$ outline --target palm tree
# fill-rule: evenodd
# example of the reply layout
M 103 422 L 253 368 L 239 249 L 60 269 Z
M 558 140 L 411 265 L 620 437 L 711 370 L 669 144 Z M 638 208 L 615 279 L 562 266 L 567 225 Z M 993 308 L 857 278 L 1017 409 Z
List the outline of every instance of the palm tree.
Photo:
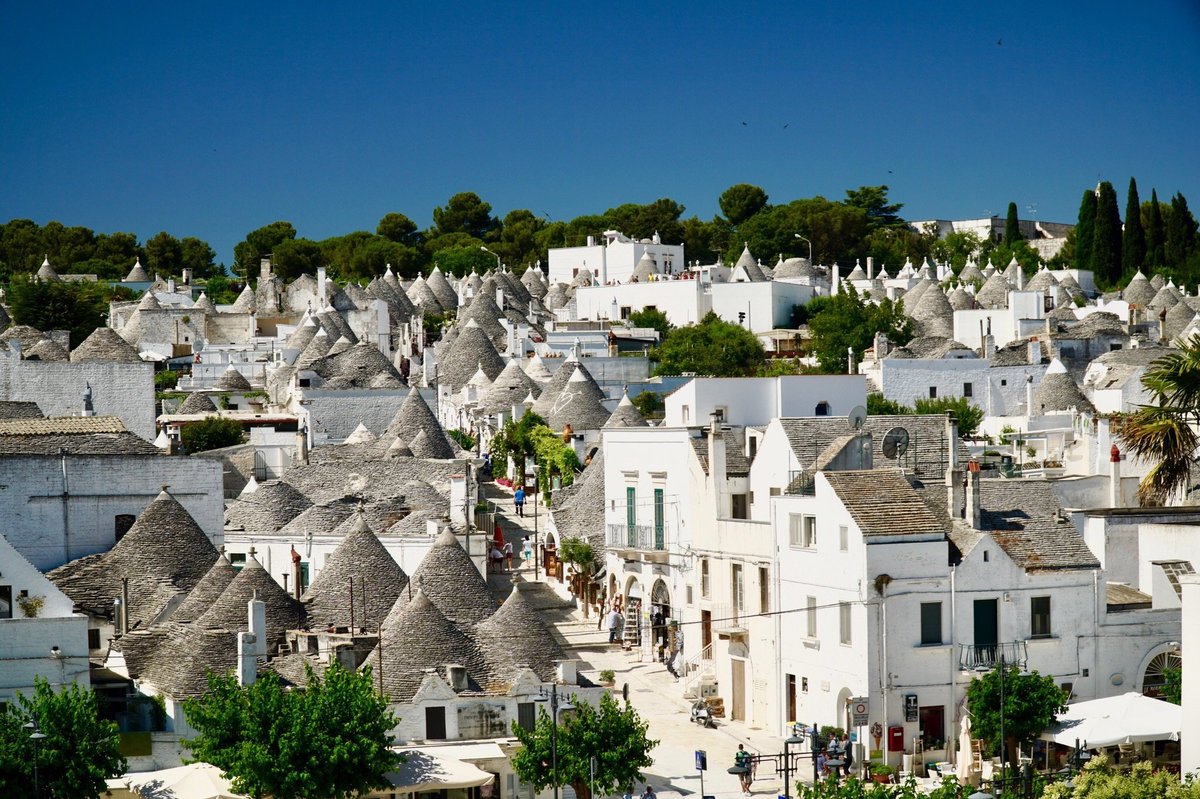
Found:
M 1141 506 L 1164 505 L 1172 494 L 1188 488 L 1198 444 L 1197 427 L 1200 423 L 1200 333 L 1184 343 L 1180 349 L 1154 361 L 1142 377 L 1142 385 L 1152 396 L 1156 404 L 1140 406 L 1135 411 L 1117 416 L 1114 430 L 1117 438 L 1134 456 L 1155 464 L 1139 485 L 1138 495 Z

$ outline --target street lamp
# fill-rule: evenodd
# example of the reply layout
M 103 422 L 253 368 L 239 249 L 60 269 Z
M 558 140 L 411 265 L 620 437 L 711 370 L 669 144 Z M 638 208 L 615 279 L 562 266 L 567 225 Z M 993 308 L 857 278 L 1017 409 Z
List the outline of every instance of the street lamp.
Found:
M 32 716 L 32 720 L 24 725 L 24 728 L 33 730 L 29 737 L 33 741 L 34 753 L 34 771 L 35 793 L 35 799 L 40 799 L 39 772 L 38 742 L 48 737 L 41 732 L 37 722 L 36 716 Z
M 488 253 L 492 255 L 496 258 L 497 266 L 497 271 L 500 271 L 501 267 L 501 260 L 500 256 L 485 246 L 481 245 L 480 250 Z
M 540 558 L 538 524 L 538 506 L 540 499 L 539 466 L 535 461 L 533 469 L 534 483 L 533 489 L 534 523 L 534 540 L 533 556 L 535 571 L 535 583 L 539 578 L 539 562 Z
M 810 240 L 804 236 L 798 233 L 794 233 L 794 237 L 807 243 L 808 245 L 808 259 L 811 267 L 812 263 L 812 244 Z
M 790 799 L 790 777 L 793 771 L 798 771 L 800 768 L 792 769 L 792 765 L 790 747 L 795 746 L 802 747 L 808 738 L 800 734 L 800 725 L 794 723 L 793 728 L 792 735 L 785 739 L 784 744 L 784 796 L 788 799 Z
M 557 777 L 557 732 L 559 712 L 574 710 L 574 705 L 568 701 L 560 702 L 556 683 L 551 683 L 551 694 L 547 697 L 544 691 L 537 697 L 537 701 L 545 701 L 549 699 L 552 717 L 551 740 L 551 771 L 554 799 L 559 799 L 559 785 Z

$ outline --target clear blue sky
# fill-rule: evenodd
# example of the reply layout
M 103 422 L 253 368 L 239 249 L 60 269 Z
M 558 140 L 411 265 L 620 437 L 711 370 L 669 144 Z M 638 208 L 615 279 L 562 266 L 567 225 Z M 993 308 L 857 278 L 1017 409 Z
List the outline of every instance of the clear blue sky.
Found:
M 1200 10 L 1196 0 L 1052 3 L 701 2 L 669 4 L 326 3 L 254 4 L 4 3 L 0 35 L 0 220 L 18 217 L 134 232 L 143 239 L 161 230 L 208 239 L 226 263 L 245 232 L 277 219 L 291 220 L 302 235 L 316 239 L 375 226 L 382 214 L 398 210 L 427 227 L 433 208 L 458 191 L 475 190 L 500 214 L 522 206 L 556 220 L 669 196 L 705 219 L 716 213 L 719 193 L 736 182 L 758 183 L 779 203 L 818 194 L 841 199 L 846 188 L 886 182 L 908 218 L 1002 215 L 1010 199 L 1050 221 L 1074 221 L 1081 191 L 1101 177 L 1115 183 L 1123 206 L 1128 178 L 1136 175 L 1143 199 L 1182 191 L 1200 212 Z

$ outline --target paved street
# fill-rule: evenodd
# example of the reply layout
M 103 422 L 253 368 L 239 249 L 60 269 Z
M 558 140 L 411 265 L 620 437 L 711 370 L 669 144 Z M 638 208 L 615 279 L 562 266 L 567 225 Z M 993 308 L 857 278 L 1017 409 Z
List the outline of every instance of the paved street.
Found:
M 661 663 L 639 662 L 637 655 L 608 644 L 606 632 L 597 628 L 597 618 L 586 618 L 543 583 L 537 588 L 529 587 L 531 599 L 554 629 L 566 649 L 581 660 L 580 673 L 598 684 L 598 673 L 611 668 L 616 676 L 614 691 L 619 692 L 628 683 L 630 699 L 642 717 L 648 721 L 650 736 L 660 742 L 652 753 L 655 763 L 646 774 L 646 781 L 660 794 L 700 795 L 700 779 L 694 765 L 694 751 L 702 748 L 707 754 L 709 768 L 704 777 L 704 794 L 724 799 L 742 796 L 737 777 L 727 772 L 740 742 L 752 753 L 774 754 L 782 751 L 782 739 L 764 730 L 748 728 L 744 724 L 717 719 L 717 729 L 706 729 L 690 721 L 689 704 L 681 695 L 680 689 Z M 486 498 L 496 504 L 505 533 L 510 539 L 517 530 L 533 535 L 532 509 L 527 506 L 525 517 L 516 517 L 510 495 L 495 484 L 488 484 Z M 751 790 L 755 796 L 775 796 L 782 793 L 783 783 L 771 762 L 761 766 Z M 533 564 L 513 561 L 517 581 L 534 582 Z M 502 574 L 488 578 L 499 596 L 511 589 L 512 575 Z M 539 530 L 545 531 L 545 513 L 539 514 Z M 640 794 L 645 785 L 637 785 L 634 790 Z

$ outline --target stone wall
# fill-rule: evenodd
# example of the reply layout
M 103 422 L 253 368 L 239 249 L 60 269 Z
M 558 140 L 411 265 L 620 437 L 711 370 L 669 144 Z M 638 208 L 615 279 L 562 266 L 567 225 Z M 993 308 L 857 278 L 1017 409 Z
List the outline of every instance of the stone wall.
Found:
M 84 363 L 23 361 L 8 357 L 0 357 L 0 401 L 35 401 L 46 416 L 62 416 L 77 415 L 82 411 L 84 391 L 90 385 L 96 415 L 117 415 L 130 431 L 150 441 L 155 439 L 155 408 L 152 363 Z

